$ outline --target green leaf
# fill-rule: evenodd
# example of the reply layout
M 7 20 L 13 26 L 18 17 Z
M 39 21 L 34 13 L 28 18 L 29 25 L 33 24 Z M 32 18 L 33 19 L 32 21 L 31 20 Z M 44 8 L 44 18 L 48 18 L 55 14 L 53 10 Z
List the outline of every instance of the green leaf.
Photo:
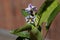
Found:
M 45 0 L 45 1 L 39 9 L 37 13 L 40 17 L 43 13 L 43 12 L 47 10 L 47 9 L 51 4 L 52 2 L 53 4 L 54 0 Z
M 52 22 L 57 15 L 60 10 L 60 3 L 57 8 L 56 6 L 56 9 L 53 11 L 48 19 L 47 23 L 48 25 L 47 24 L 47 29 L 49 29 L 49 24 L 50 26 Z
M 55 0 L 47 9 L 45 12 L 43 12 L 40 22 L 40 26 L 43 22 L 47 22 L 49 17 L 58 5 L 58 4 L 57 0 Z
M 23 26 L 14 30 L 11 30 L 10 33 L 15 34 L 19 33 L 19 32 L 27 30 L 31 30 L 31 24 L 27 24 Z
M 24 31 L 14 34 L 21 37 L 25 37 L 30 38 L 30 33 L 27 31 Z
M 25 16 L 25 17 L 29 15 L 23 8 L 22 11 L 21 11 L 23 16 Z
M 45 0 L 45 1 L 39 9 L 37 13 L 35 24 L 38 25 L 39 25 L 40 20 L 42 15 L 44 11 L 46 11 L 49 6 L 55 1 L 53 0 Z

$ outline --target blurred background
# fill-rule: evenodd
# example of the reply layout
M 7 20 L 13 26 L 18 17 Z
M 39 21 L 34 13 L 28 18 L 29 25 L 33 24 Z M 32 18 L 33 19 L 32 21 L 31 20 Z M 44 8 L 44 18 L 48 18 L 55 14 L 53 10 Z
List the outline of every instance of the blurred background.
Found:
M 0 28 L 7 29 L 8 29 L 8 30 L 17 28 L 25 24 L 25 20 L 23 15 L 21 15 L 21 9 L 23 9 L 27 7 L 29 3 L 30 4 L 31 3 L 33 5 L 37 6 L 38 9 L 44 1 L 45 0 L 37 0 L 39 1 L 35 0 L 0 0 Z
M 21 9 L 23 9 L 27 7 L 29 3 L 30 4 L 31 3 L 33 5 L 37 6 L 38 9 L 42 4 L 44 1 L 45 0 L 37 0 L 39 1 L 35 0 L 0 0 L 0 40 L 16 40 L 17 36 L 9 33 L 10 30 L 13 30 L 20 27 L 25 24 L 25 19 L 23 15 L 21 13 Z
M 26 8 L 28 6 L 28 4 L 30 4 L 30 3 L 35 6 L 37 6 L 38 10 L 41 5 L 42 5 L 42 4 L 45 0 L 0 0 L 0 40 L 5 40 L 6 39 L 6 40 L 10 39 L 10 40 L 12 40 L 12 39 L 15 40 L 15 39 L 17 36 L 14 35 L 12 36 L 12 34 L 11 35 L 9 34 L 9 30 L 12 30 L 18 28 L 25 24 L 25 19 L 24 19 L 24 16 L 21 14 L 21 9 L 23 9 Z M 60 11 L 59 14 L 56 17 L 52 23 L 50 27 L 50 28 L 46 37 L 45 40 L 60 40 Z M 13 38 L 10 38 L 11 36 L 14 37 L 14 39 Z M 4 36 L 3 34 L 5 34 Z M 8 35 L 10 36 L 8 37 Z M 7 39 L 7 37 L 9 38 Z M 3 39 L 4 37 L 5 39 Z M 6 31 L 5 31 L 6 30 Z M 2 33 L 3 33 L 3 34 Z M 1 35 L 2 34 L 2 35 Z M 7 35 L 8 34 L 8 35 Z M 7 36 L 6 35 L 7 35 Z M 6 37 L 6 38 L 5 37 Z

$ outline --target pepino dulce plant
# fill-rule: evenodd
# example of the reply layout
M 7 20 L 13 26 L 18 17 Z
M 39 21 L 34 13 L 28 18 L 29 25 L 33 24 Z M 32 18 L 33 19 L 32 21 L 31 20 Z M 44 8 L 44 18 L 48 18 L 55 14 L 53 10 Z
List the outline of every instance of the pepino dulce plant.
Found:
M 51 24 L 54 19 L 60 10 L 60 3 L 59 5 L 58 0 L 46 0 L 38 10 L 37 7 L 32 5 L 33 4 L 29 4 L 27 8 L 23 9 L 22 9 L 21 13 L 22 11 L 22 15 L 26 16 L 25 17 L 26 24 L 24 25 L 22 25 L 24 26 L 11 31 L 11 33 L 17 35 L 19 37 L 15 40 L 44 40 L 44 38 L 45 38 Z M 44 27 L 46 31 L 46 33 L 44 37 L 42 31 L 43 29 Z

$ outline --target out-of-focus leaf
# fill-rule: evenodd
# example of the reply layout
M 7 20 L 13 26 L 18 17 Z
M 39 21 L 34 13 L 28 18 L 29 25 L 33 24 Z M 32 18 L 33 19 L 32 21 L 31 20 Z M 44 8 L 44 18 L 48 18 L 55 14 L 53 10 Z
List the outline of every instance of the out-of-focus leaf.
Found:
M 44 11 L 46 11 L 49 6 L 55 1 L 53 0 L 45 0 L 45 1 L 39 9 L 37 13 L 40 17 L 42 15 Z
M 30 38 L 30 33 L 27 31 L 23 31 L 15 34 L 15 35 L 22 37 Z
M 60 10 L 60 5 L 59 3 L 58 7 L 56 7 L 54 11 L 53 11 L 48 19 L 47 23 L 48 25 L 47 24 L 47 29 L 49 29 L 49 26 L 56 16 Z
M 43 40 L 42 34 L 41 33 L 37 28 L 32 25 L 32 30 L 30 31 L 34 34 L 32 35 L 36 35 L 34 36 L 38 39 L 36 40 Z M 34 38 L 35 37 L 33 37 L 33 38 Z
M 40 19 L 44 11 L 46 11 L 49 6 L 55 1 L 53 0 L 45 0 L 45 1 L 42 5 L 37 12 L 36 20 L 35 24 L 38 25 L 39 25 Z
M 31 30 L 31 24 L 27 24 L 21 27 L 16 29 L 17 30 L 13 30 L 9 33 L 15 34 L 19 33 L 19 32 L 27 30 Z
M 23 8 L 21 12 L 22 12 L 22 16 L 23 14 L 26 18 L 27 15 L 29 15 Z
M 51 14 L 55 9 L 58 5 L 58 4 L 57 0 L 55 0 L 47 9 L 45 12 L 43 12 L 40 22 L 40 26 L 43 22 L 47 22 L 49 17 Z

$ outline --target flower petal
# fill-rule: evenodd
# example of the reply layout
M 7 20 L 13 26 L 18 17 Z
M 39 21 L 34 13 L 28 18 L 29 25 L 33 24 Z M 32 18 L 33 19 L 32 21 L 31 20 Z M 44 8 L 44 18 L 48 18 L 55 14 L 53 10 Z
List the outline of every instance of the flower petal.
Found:
M 37 10 L 36 6 L 32 6 L 33 11 L 37 11 Z
M 32 9 L 30 8 L 26 8 L 25 11 L 30 11 Z
M 28 8 L 32 8 L 32 4 L 30 4 L 29 3 Z
M 35 8 L 35 6 L 32 6 L 32 8 Z

